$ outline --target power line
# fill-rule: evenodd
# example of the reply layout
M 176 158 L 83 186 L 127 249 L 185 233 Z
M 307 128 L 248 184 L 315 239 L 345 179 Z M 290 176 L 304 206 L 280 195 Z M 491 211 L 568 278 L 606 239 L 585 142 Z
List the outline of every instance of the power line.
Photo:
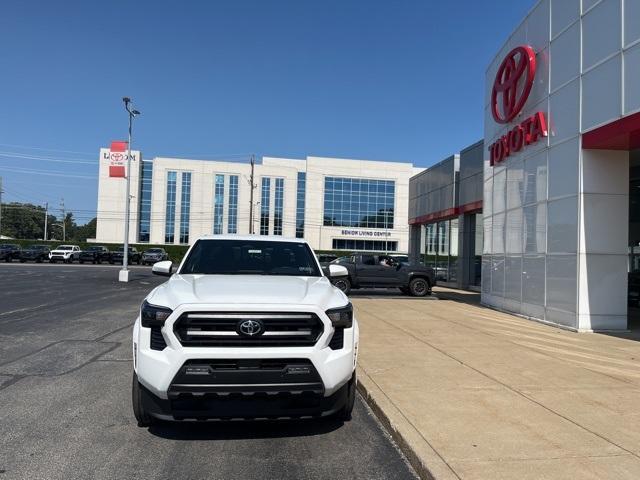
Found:
M 75 153 L 80 154 L 93 155 L 91 153 L 68 150 L 60 150 L 48 148 L 29 146 L 20 145 L 12 144 L 0 143 L 0 146 L 6 147 L 17 148 L 46 151 L 66 153 Z
M 65 159 L 50 157 L 44 157 L 32 155 L 16 153 L 8 152 L 0 152 L 0 157 L 13 158 L 27 159 L 37 161 L 57 163 L 82 164 L 98 166 L 100 161 L 87 161 L 71 159 Z
M 71 178 L 89 179 L 93 180 L 97 179 L 98 175 L 80 175 L 66 174 L 61 172 L 55 171 L 39 170 L 14 167 L 2 167 L 2 171 L 5 171 L 22 174 L 28 174 L 60 177 Z

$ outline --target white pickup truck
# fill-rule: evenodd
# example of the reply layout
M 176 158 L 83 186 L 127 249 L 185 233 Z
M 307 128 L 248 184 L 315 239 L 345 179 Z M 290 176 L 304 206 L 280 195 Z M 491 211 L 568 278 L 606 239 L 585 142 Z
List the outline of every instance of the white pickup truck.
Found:
M 76 260 L 79 260 L 79 258 L 81 251 L 80 247 L 76 245 L 61 245 L 50 251 L 49 255 L 49 259 L 51 263 L 55 263 L 59 260 L 65 263 L 71 263 Z
M 356 381 L 355 371 L 359 336 L 358 325 L 348 298 L 325 277 L 311 248 L 304 240 L 267 236 L 213 235 L 201 238 L 194 243 L 173 276 L 170 260 L 154 264 L 153 273 L 170 276 L 168 281 L 154 289 L 144 300 L 133 330 L 133 373 L 132 394 L 133 410 L 139 426 L 148 426 L 158 420 L 269 419 L 337 416 L 345 421 L 350 419 L 355 397 Z M 344 266 L 330 265 L 330 276 L 347 275 Z

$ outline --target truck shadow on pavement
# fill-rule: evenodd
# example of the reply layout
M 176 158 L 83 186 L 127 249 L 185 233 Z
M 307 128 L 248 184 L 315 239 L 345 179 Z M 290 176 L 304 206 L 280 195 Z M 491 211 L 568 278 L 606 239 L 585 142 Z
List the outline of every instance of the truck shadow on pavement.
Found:
M 151 434 L 164 439 L 189 441 L 196 440 L 228 440 L 261 439 L 292 437 L 304 437 L 322 435 L 335 431 L 345 424 L 341 421 L 336 419 L 309 419 L 307 420 L 253 421 L 230 421 L 186 422 L 182 423 L 176 422 L 162 422 L 147 429 Z

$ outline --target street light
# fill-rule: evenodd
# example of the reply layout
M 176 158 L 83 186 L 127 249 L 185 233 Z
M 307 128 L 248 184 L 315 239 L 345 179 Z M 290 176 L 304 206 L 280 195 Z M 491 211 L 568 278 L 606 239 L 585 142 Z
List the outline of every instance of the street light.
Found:
M 131 99 L 128 97 L 123 97 L 124 104 L 129 117 L 128 134 L 126 184 L 125 215 L 124 243 L 123 260 L 123 266 L 119 273 L 119 282 L 128 282 L 129 278 L 128 261 L 129 240 L 130 198 L 131 159 L 132 125 L 133 118 L 141 113 L 139 111 L 131 108 Z

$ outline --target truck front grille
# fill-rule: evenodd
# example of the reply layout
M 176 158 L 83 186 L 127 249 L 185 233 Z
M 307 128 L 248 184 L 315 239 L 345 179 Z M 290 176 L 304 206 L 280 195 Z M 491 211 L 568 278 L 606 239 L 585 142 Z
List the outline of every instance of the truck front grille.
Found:
M 291 347 L 314 346 L 323 332 L 323 323 L 316 314 L 305 312 L 189 312 L 181 315 L 174 325 L 174 332 L 183 346 L 198 347 L 272 347 L 287 346 Z M 240 325 L 248 320 L 253 320 L 262 327 L 260 333 L 253 335 L 248 335 L 242 332 Z

